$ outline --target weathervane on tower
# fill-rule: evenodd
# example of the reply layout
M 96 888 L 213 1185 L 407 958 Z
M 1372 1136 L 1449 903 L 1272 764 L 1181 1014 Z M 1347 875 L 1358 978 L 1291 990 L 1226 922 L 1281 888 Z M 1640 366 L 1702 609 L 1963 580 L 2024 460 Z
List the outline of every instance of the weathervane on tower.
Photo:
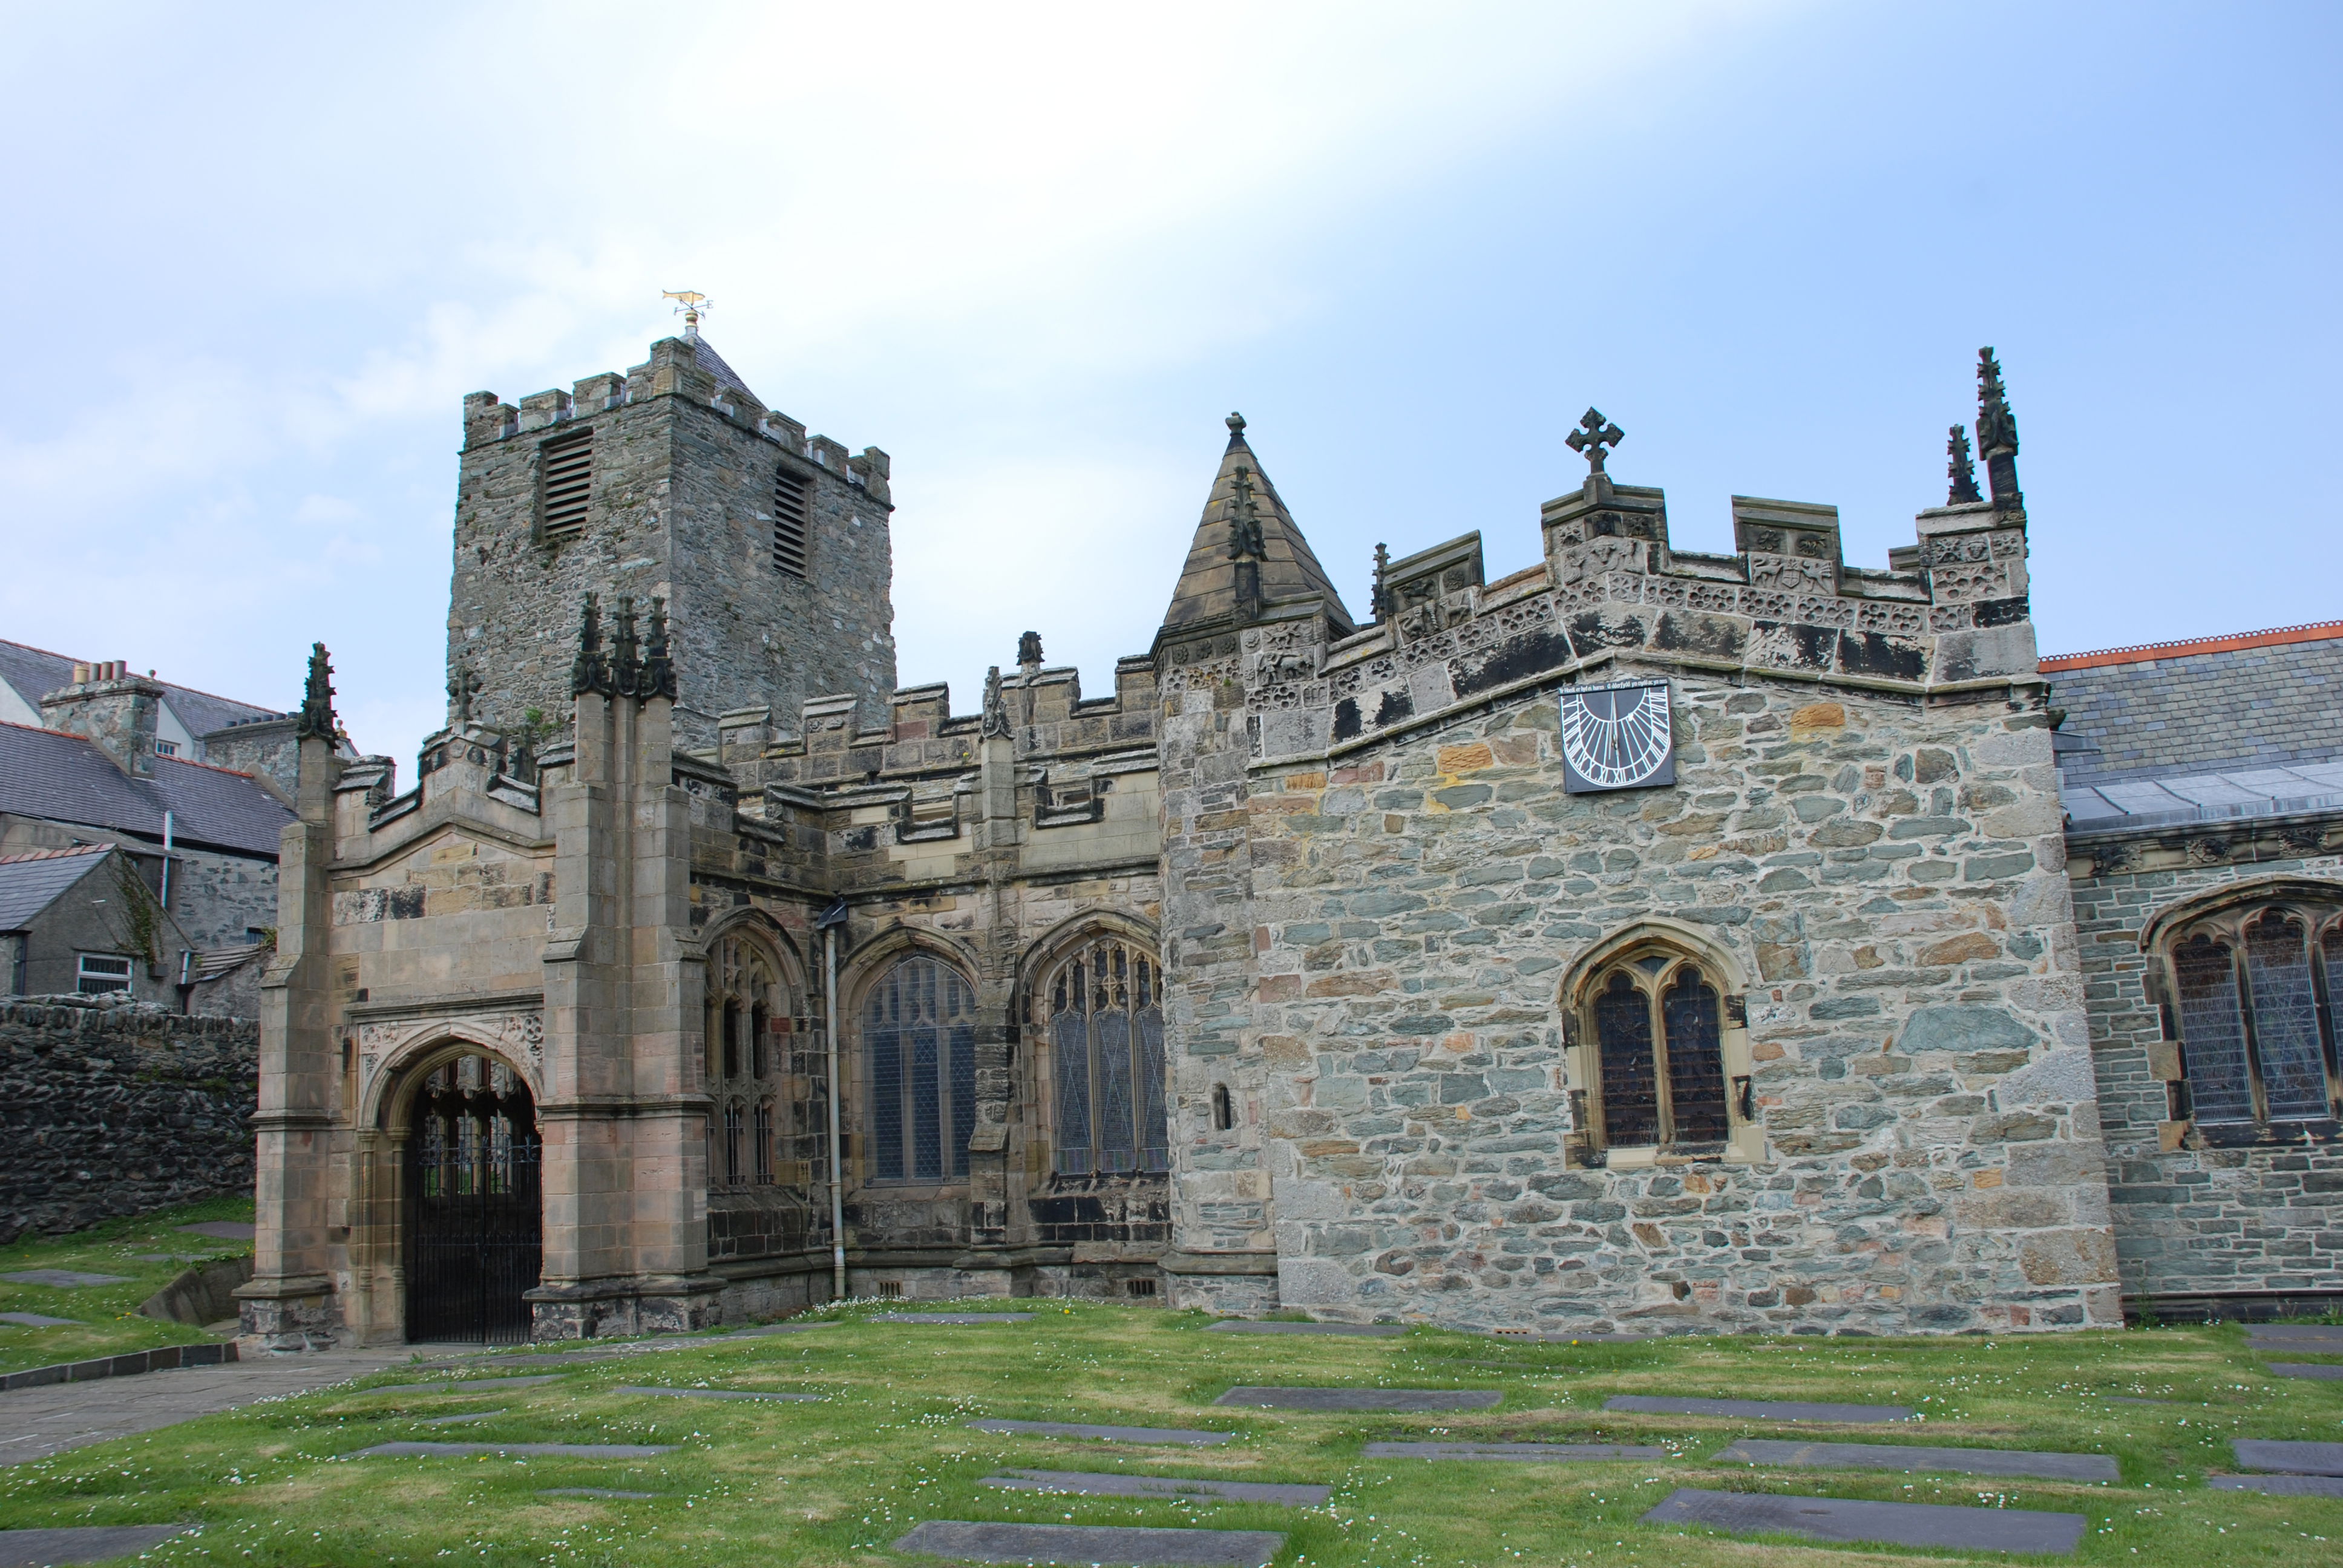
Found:
M 674 307 L 675 311 L 683 315 L 685 319 L 685 337 L 696 341 L 700 315 L 704 310 L 712 309 L 712 301 L 705 295 L 697 291 L 684 290 L 680 291 L 662 291 L 662 297 L 680 302 Z

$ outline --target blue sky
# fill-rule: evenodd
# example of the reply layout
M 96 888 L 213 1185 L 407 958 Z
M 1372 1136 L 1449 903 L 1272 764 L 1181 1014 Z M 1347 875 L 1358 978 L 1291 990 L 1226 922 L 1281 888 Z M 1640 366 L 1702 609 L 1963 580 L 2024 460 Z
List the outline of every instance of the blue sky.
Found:
M 1377 540 L 1402 553 L 1478 528 L 1494 576 L 1534 559 L 1537 506 L 1584 474 L 1562 437 L 1590 402 L 1626 428 L 1616 477 L 1665 487 L 1679 547 L 1727 550 L 1732 493 L 1836 503 L 1854 564 L 1878 566 L 1943 490 L 1945 427 L 1972 417 L 1976 348 L 2000 350 L 2023 437 L 2039 637 L 2046 653 L 2343 617 L 2337 447 L 2343 15 L 2331 5 L 703 6 L 670 18 L 644 7 L 10 7 L 0 15 L 13 374 L 0 379 L 0 635 L 275 706 L 294 702 L 307 643 L 329 643 L 355 739 L 405 759 L 437 722 L 460 397 L 484 387 L 510 398 L 633 363 L 673 327 L 660 289 L 709 292 L 708 336 L 764 399 L 820 432 L 893 454 L 900 678 L 951 681 L 960 709 L 1028 626 L 1102 691 L 1116 655 L 1145 649 L 1193 528 L 1232 408 L 1357 613 Z

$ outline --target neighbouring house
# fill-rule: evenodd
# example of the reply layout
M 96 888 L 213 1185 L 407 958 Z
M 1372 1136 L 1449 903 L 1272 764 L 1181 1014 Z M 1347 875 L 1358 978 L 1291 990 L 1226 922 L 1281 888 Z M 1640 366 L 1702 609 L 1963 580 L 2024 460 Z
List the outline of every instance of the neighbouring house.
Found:
M 118 665 L 66 665 L 61 684 L 37 696 L 36 722 L 0 722 L 0 856 L 116 845 L 133 863 L 176 934 L 181 947 L 157 960 L 176 975 L 213 972 L 216 978 L 195 988 L 207 1000 L 234 993 L 237 985 L 218 983 L 268 942 L 276 921 L 278 839 L 294 814 L 276 774 L 285 772 L 291 722 L 281 716 L 126 674 Z M 0 643 L 0 688 L 21 701 L 21 691 L 57 674 L 47 654 Z M 193 724 L 213 726 L 200 732 L 220 744 L 173 741 Z M 212 758 L 234 754 L 249 766 L 239 768 L 186 754 L 190 748 Z
M 0 854 L 0 975 L 8 996 L 124 996 L 187 1012 L 253 1016 L 265 941 L 199 953 L 179 925 L 163 908 L 148 879 L 152 868 L 113 844 Z

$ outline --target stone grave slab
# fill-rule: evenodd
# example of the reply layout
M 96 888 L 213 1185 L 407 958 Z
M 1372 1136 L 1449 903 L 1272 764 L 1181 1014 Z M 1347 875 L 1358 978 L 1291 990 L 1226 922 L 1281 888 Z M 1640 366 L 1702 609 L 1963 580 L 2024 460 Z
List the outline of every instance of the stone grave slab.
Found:
M 1235 1434 L 1188 1429 L 1169 1429 L 1044 1422 L 990 1420 L 966 1423 L 972 1429 L 1000 1433 L 1075 1438 L 1131 1443 L 1189 1446 L 1212 1446 L 1229 1442 Z
M 2268 1364 L 2268 1370 L 2274 1375 L 2289 1378 L 2325 1381 L 2343 1381 L 2343 1364 L 2320 1363 L 2284 1362 L 2272 1362 Z
M 2238 1465 L 2249 1470 L 2313 1475 L 2343 1476 L 2343 1442 L 2298 1442 L 2237 1439 L 2232 1442 Z
M 868 1321 L 882 1322 L 956 1325 L 982 1325 L 1030 1322 L 1034 1314 L 1027 1313 L 954 1313 L 950 1312 L 921 1313 L 900 1312 L 875 1314 Z
M 256 1238 L 256 1226 L 251 1222 L 216 1221 L 193 1223 L 175 1228 L 180 1232 L 201 1235 L 217 1240 L 250 1241 Z
M 622 1385 L 612 1392 L 640 1396 L 673 1397 L 728 1401 L 755 1401 L 782 1402 L 820 1402 L 826 1396 L 811 1393 L 776 1392 L 737 1391 Z
M 1078 1564 L 1103 1568 L 1152 1568 L 1157 1565 L 1203 1565 L 1207 1568 L 1262 1568 L 1282 1549 L 1285 1537 L 1279 1533 L 928 1521 L 891 1543 L 896 1551 L 976 1563 Z
M 478 1454 L 620 1459 L 655 1457 L 674 1451 L 674 1445 L 393 1442 L 371 1446 L 341 1457 L 349 1458 L 377 1456 L 469 1456 Z
M 2169 1404 L 2175 1402 L 2167 1400 L 2131 1396 L 2108 1395 L 2104 1396 L 2108 1402 L 2145 1406 L 2157 1406 Z
M 57 1288 L 78 1288 L 128 1282 L 129 1277 L 54 1269 L 40 1269 L 0 1275 L 0 1282 Z
M 209 1254 L 196 1254 L 151 1252 L 132 1254 L 133 1261 L 151 1262 L 172 1262 L 187 1263 L 206 1261 Z
M 1500 1442 L 1379 1442 L 1367 1443 L 1363 1452 L 1367 1457 L 1423 1459 L 1433 1461 L 1543 1462 L 1598 1462 L 1619 1460 L 1665 1460 L 1671 1457 L 1664 1446 L 1646 1445 Z
M 1433 1412 L 1492 1408 L 1503 1398 L 1499 1391 L 1253 1386 L 1234 1387 L 1213 1402 L 1216 1405 L 1322 1412 Z
M 1900 1472 L 1915 1471 L 2002 1477 L 2022 1477 L 2083 1482 L 2113 1482 L 2119 1479 L 2119 1468 L 2114 1458 L 2102 1454 L 2009 1451 L 2005 1450 L 1740 1440 L 1718 1452 L 1713 1462 L 1806 1468 L 1837 1468 Z
M 538 1385 L 559 1381 L 561 1374 L 548 1373 L 530 1376 L 492 1377 L 413 1383 L 386 1384 L 357 1392 L 367 1394 L 435 1392 L 489 1393 L 507 1388 Z
M 543 1496 L 569 1497 L 585 1497 L 628 1500 L 651 1500 L 662 1495 L 656 1493 L 591 1487 L 540 1489 L 536 1494 Z
M 2338 1353 L 2343 1353 L 2343 1325 L 2299 1324 L 2265 1324 L 2249 1326 L 2247 1330 L 2248 1344 L 2255 1348 L 2291 1348 L 2304 1352 L 2332 1345 Z
M 2215 1490 L 2247 1492 L 2273 1495 L 2301 1495 L 2343 1497 L 2343 1477 L 2318 1475 L 2264 1475 L 2260 1476 L 2210 1476 L 2206 1478 L 2206 1486 Z
M 45 1568 L 49 1565 L 92 1563 L 144 1553 L 189 1528 L 186 1524 L 175 1524 L 56 1528 L 0 1531 L 0 1568 Z
M 1101 1496 L 1146 1497 L 1205 1497 L 1298 1507 L 1316 1507 L 1327 1502 L 1332 1487 L 1318 1484 L 1252 1483 L 1203 1478 L 1188 1478 L 1030 1470 L 1010 1470 L 982 1481 L 984 1485 L 996 1488 Z
M 1604 1408 L 1611 1411 L 1734 1417 L 1784 1422 L 1866 1423 L 1907 1421 L 1917 1415 L 1916 1408 L 1840 1403 L 1621 1395 L 1607 1399 Z
M 1318 1334 L 1367 1337 L 1399 1337 L 1409 1332 L 1404 1324 L 1359 1324 L 1226 1320 L 1209 1324 L 1205 1332 L 1253 1334 Z
M 420 1419 L 417 1423 L 425 1426 L 440 1426 L 484 1421 L 509 1412 L 505 1409 L 459 1413 Z
M 2062 1554 L 2073 1552 L 2088 1523 L 2082 1514 L 1994 1508 L 1861 1501 L 1793 1494 L 1745 1493 L 1680 1489 L 1642 1517 L 1645 1523 L 1701 1525 L 1738 1533 L 1784 1533 L 1840 1543 L 1878 1542 L 1898 1545 Z
M 75 1324 L 76 1321 L 32 1312 L 9 1312 L 0 1313 L 0 1322 L 27 1327 L 67 1326 Z

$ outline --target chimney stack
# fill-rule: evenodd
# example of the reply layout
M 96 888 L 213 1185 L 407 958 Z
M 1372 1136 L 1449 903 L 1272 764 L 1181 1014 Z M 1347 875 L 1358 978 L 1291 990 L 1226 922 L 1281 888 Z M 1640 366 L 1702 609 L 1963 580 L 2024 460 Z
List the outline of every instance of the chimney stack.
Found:
M 154 680 L 130 674 L 124 659 L 73 666 L 73 684 L 39 699 L 44 727 L 83 736 L 96 744 L 127 776 L 151 778 L 162 687 Z

